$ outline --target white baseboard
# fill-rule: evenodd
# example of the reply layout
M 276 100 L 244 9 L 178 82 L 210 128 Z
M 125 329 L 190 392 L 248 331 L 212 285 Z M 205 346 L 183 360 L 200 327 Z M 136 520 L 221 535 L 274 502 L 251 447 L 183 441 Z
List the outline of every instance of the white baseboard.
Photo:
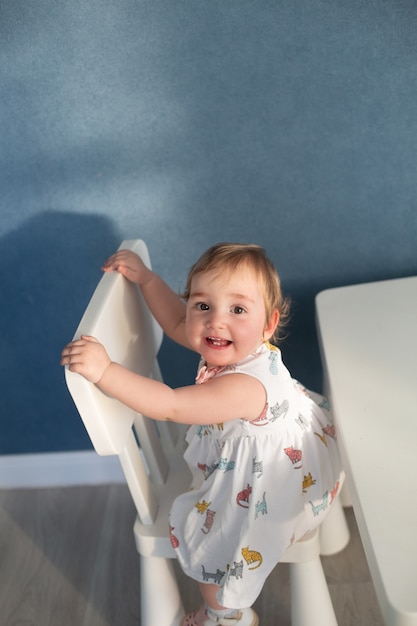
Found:
M 82 451 L 35 454 L 10 455 L 0 456 L 0 489 L 36 488 L 85 485 L 94 485 L 112 483 L 124 483 L 125 479 L 117 456 L 100 456 L 94 451 Z

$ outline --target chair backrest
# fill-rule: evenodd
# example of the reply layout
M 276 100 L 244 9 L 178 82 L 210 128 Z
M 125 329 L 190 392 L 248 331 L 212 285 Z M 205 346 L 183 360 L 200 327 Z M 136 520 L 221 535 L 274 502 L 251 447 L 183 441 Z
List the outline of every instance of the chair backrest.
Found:
M 168 470 L 164 447 L 173 445 L 177 436 L 174 424 L 163 423 L 157 424 L 103 393 L 96 385 L 90 383 L 80 375 L 72 372 L 66 366 L 65 373 L 67 386 L 84 423 L 95 450 L 101 455 L 118 455 L 139 514 L 143 523 L 152 523 L 156 513 L 156 505 L 149 482 L 159 484 L 164 483 Z M 163 332 L 150 312 L 138 286 L 131 283 L 117 272 L 103 274 L 93 294 L 73 338 L 79 338 L 82 334 L 94 336 L 105 346 L 111 359 L 142 375 L 161 380 L 157 359 L 157 354 L 162 341 Z M 147 266 L 151 266 L 146 244 L 140 240 L 123 241 L 119 249 L 129 249 L 139 254 Z

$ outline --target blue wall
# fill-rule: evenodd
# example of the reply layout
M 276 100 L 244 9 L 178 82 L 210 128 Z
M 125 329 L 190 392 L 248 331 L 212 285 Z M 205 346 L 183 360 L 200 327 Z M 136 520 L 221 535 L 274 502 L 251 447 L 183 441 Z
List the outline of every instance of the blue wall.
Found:
M 100 275 L 100 263 L 126 238 L 145 238 L 156 268 L 175 289 L 181 289 L 187 268 L 206 247 L 219 240 L 254 241 L 265 246 L 280 270 L 284 288 L 295 300 L 290 335 L 283 347 L 285 359 L 295 375 L 312 388 L 321 386 L 321 373 L 314 326 L 314 294 L 330 286 L 417 274 L 417 22 L 415 2 L 403 0 L 273 0 L 72 0 L 2 0 L 0 10 L 0 323 L 0 454 L 81 449 L 91 446 L 67 392 L 58 362 L 61 346 L 71 338 L 84 307 Z M 167 382 L 178 385 L 192 381 L 196 358 L 165 341 L 160 357 Z M 396 341 L 394 318 L 386 339 Z

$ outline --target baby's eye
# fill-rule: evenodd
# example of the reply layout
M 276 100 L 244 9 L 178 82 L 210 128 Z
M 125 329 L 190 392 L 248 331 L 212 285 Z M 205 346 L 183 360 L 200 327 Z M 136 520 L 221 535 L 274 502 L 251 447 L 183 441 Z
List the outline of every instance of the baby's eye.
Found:
M 208 311 L 209 309 L 209 305 L 203 302 L 199 302 L 196 304 L 196 308 L 201 311 Z
M 245 309 L 243 307 L 239 306 L 234 306 L 232 310 L 233 312 L 234 313 L 239 315 L 245 312 Z

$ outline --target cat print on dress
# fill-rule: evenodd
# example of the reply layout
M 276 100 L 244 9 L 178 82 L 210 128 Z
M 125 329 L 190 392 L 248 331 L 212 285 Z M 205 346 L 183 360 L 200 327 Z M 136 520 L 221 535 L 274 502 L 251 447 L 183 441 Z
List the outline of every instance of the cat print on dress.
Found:
M 234 461 L 229 461 L 225 458 L 221 457 L 217 466 L 217 469 L 221 471 L 225 471 L 226 472 L 234 469 L 235 463 Z
M 330 491 L 331 498 L 330 503 L 331 504 L 332 504 L 336 497 L 339 490 L 340 485 L 340 481 L 337 481 L 334 488 Z
M 179 547 L 179 542 L 177 538 L 173 533 L 174 529 L 175 528 L 170 525 L 169 526 L 169 535 L 171 544 L 174 549 Z
M 228 568 L 228 577 L 235 577 L 236 579 L 243 578 L 243 560 L 239 561 L 241 562 L 234 562 L 234 566 L 233 567 L 227 566 Z
M 208 534 L 211 530 L 214 522 L 215 511 L 208 509 L 206 513 L 206 519 L 202 528 L 201 529 L 204 534 Z
M 335 440 L 337 439 L 336 434 L 336 430 L 334 425 L 330 424 L 327 424 L 323 429 L 323 433 Z
M 302 450 L 296 449 L 295 449 L 291 446 L 283 449 L 285 453 L 291 461 L 293 463 L 294 469 L 300 469 L 302 466 Z
M 197 429 L 196 433 L 199 438 L 202 438 L 211 434 L 211 427 L 208 425 L 199 425 Z
M 249 504 L 249 499 L 252 492 L 252 488 L 250 484 L 248 483 L 246 488 L 241 491 L 237 494 L 236 499 L 237 504 L 243 508 L 248 508 Z
M 319 405 L 319 406 L 325 410 L 330 411 L 330 404 L 328 399 L 327 398 L 323 398 Z
M 219 465 L 215 464 L 208 466 L 204 464 L 198 463 L 198 467 L 203 473 L 206 481 L 217 468 L 218 466 Z
M 268 513 L 266 499 L 266 491 L 265 493 L 264 491 L 262 500 L 257 502 L 255 505 L 255 519 L 257 519 L 259 514 L 260 514 L 261 512 L 262 516 Z
M 253 550 L 248 547 L 243 547 L 242 550 L 242 554 L 248 566 L 255 563 L 254 567 L 247 567 L 251 570 L 256 569 L 261 566 L 263 561 L 262 556 L 259 551 Z
M 252 473 L 254 474 L 258 474 L 257 478 L 262 477 L 263 473 L 263 462 L 261 461 L 257 461 L 255 456 L 252 462 Z
M 330 424 L 327 424 L 326 426 L 322 428 L 322 435 L 316 432 L 314 434 L 319 437 L 326 446 L 328 446 L 327 437 L 329 437 L 335 440 L 337 439 L 336 437 L 336 433 L 335 426 Z
M 202 567 L 203 581 L 207 582 L 212 579 L 215 584 L 220 585 L 221 582 L 226 572 L 222 571 L 218 568 L 215 573 L 206 572 L 206 571 L 203 564 Z
M 327 434 L 322 434 L 315 432 L 314 435 L 316 435 L 323 443 L 327 448 L 328 445 L 326 435 Z
M 282 416 L 285 418 L 287 414 L 289 409 L 289 405 L 288 400 L 284 399 L 282 403 L 280 405 L 278 402 L 273 406 L 271 408 L 272 417 L 270 419 L 271 422 L 273 422 L 277 419 Z
M 307 430 L 309 426 L 309 422 L 306 419 L 302 414 L 299 414 L 297 418 L 295 418 L 295 421 L 297 424 L 301 429 L 303 431 Z
M 304 476 L 302 487 L 303 487 L 303 493 L 306 493 L 308 488 L 316 484 L 316 480 L 314 480 L 311 474 L 311 472 L 308 473 L 308 474 Z
M 207 502 L 203 499 L 200 503 L 199 501 L 195 504 L 195 508 L 197 508 L 198 513 L 202 515 L 206 512 L 211 503 L 212 502 Z
M 269 370 L 273 375 L 277 375 L 278 373 L 278 368 L 277 364 L 278 360 L 278 353 L 275 351 L 271 350 L 269 357 L 270 363 Z
M 328 505 L 329 493 L 328 494 L 327 490 L 323 496 L 322 502 L 317 505 L 314 505 L 310 500 L 310 504 L 312 508 L 313 514 L 316 518 L 319 514 L 327 509 Z

